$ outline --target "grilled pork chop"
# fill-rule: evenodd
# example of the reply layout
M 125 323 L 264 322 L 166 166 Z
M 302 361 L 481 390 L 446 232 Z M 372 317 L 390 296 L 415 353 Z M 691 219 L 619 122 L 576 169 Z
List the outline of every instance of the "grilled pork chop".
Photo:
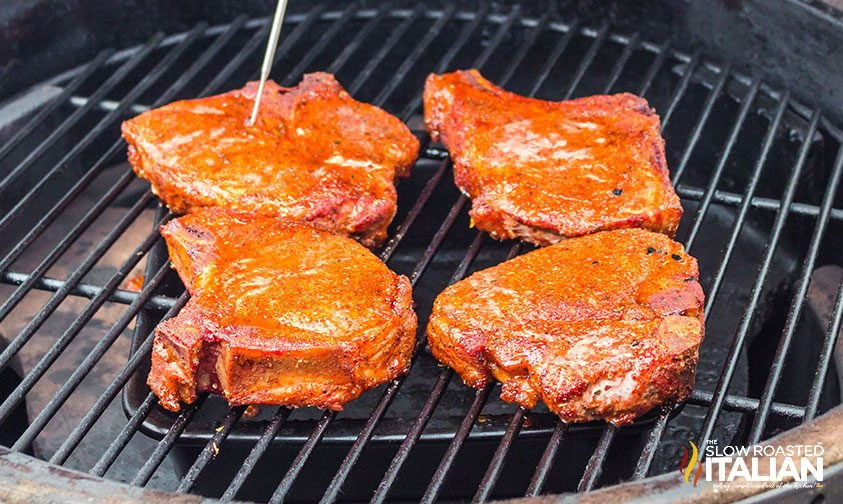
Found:
M 376 246 L 385 239 L 386 230 L 396 211 L 395 176 L 406 176 L 418 153 L 419 142 L 402 122 L 377 107 L 355 101 L 329 73 L 307 74 L 296 88 L 284 88 L 270 81 L 265 88 L 260 113 L 254 126 L 246 126 L 257 90 L 257 82 L 250 82 L 242 89 L 206 98 L 180 101 L 144 113 L 123 123 L 123 136 L 129 144 L 129 161 L 138 175 L 150 181 L 153 190 L 175 213 L 186 213 L 200 207 L 216 206 L 257 214 L 306 220 L 356 238 L 368 246 Z
M 174 266 L 192 297 L 179 314 L 156 327 L 149 384 L 164 408 L 177 412 L 180 400 L 191 404 L 201 391 L 222 394 L 232 405 L 255 404 L 278 404 L 297 407 L 310 406 L 338 410 L 362 392 L 408 371 L 417 322 L 408 279 L 389 270 L 378 258 L 354 240 L 295 221 L 233 213 L 211 207 L 172 221 L 161 227 Z
M 561 102 L 543 101 L 520 96 L 496 87 L 474 70 L 428 76 L 424 92 L 425 121 L 432 138 L 441 140 L 449 150 L 453 161 L 456 184 L 472 199 L 471 215 L 475 225 L 497 239 L 520 238 L 539 245 L 555 243 L 562 239 L 610 229 L 638 227 L 674 235 L 682 214 L 682 208 L 668 177 L 658 117 L 643 98 L 627 94 L 596 96 Z
M 467 384 L 480 389 L 494 377 L 503 383 L 501 398 L 531 408 L 540 400 L 567 423 L 603 419 L 620 426 L 662 403 L 684 400 L 692 391 L 699 348 L 704 335 L 702 290 L 698 280 L 698 264 L 680 245 L 664 235 L 636 228 L 596 233 L 537 250 L 475 274 L 447 288 L 436 300 L 426 332 L 433 355 L 456 370 Z

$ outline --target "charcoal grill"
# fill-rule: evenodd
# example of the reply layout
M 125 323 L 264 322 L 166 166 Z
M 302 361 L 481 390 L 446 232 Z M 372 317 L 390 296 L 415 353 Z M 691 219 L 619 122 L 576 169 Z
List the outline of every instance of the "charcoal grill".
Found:
M 256 75 L 272 5 L 249 1 L 235 8 L 223 2 L 189 2 L 178 12 L 157 1 L 140 17 L 130 4 L 99 12 L 73 2 L 41 2 L 41 14 L 12 6 L 0 20 L 9 26 L 0 92 L 0 228 L 5 237 L 0 248 L 0 445 L 0 495 L 9 500 L 102 498 L 119 493 L 137 502 L 173 499 L 170 492 L 266 501 L 465 501 L 601 490 L 604 499 L 644 492 L 703 497 L 705 490 L 682 487 L 675 472 L 687 441 L 748 445 L 780 434 L 805 443 L 805 428 L 838 444 L 840 390 L 835 347 L 843 315 L 843 220 L 840 74 L 843 26 L 839 12 L 822 4 L 795 2 L 642 2 L 593 6 L 588 2 L 486 4 L 291 2 L 272 78 L 288 86 L 313 69 L 332 71 L 356 98 L 378 104 L 405 120 L 422 140 L 421 160 L 399 187 L 399 212 L 379 257 L 412 280 L 422 329 L 434 296 L 449 283 L 529 249 L 521 243 L 497 243 L 468 226 L 467 201 L 452 185 L 448 152 L 425 136 L 419 110 L 425 74 L 472 66 L 506 89 L 551 100 L 624 90 L 645 96 L 661 115 L 671 176 L 686 212 L 677 237 L 699 259 L 708 320 L 696 387 L 688 403 L 654 411 L 624 429 L 600 423 L 567 426 L 541 408 L 531 413 L 500 401 L 497 386 L 474 392 L 435 362 L 421 343 L 410 375 L 365 394 L 341 413 L 268 407 L 228 409 L 218 397 L 204 397 L 175 415 L 159 408 L 145 384 L 153 329 L 160 320 L 176 314 L 188 298 L 169 264 L 157 226 L 172 217 L 128 167 L 118 123 L 151 106 L 235 88 Z M 828 469 L 826 487 L 766 496 L 799 500 L 838 496 L 843 468 Z M 132 290 L 127 283 L 143 274 L 142 288 Z

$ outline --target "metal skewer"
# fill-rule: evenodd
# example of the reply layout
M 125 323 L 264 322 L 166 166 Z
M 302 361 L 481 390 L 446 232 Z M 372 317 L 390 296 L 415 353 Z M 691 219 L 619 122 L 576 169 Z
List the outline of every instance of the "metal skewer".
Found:
M 278 43 L 287 4 L 287 0 L 279 0 L 276 8 L 269 37 L 267 44 L 261 69 L 260 81 L 254 103 L 250 118 L 247 122 L 247 126 L 252 126 L 255 122 L 257 117 L 265 85 L 270 73 Z

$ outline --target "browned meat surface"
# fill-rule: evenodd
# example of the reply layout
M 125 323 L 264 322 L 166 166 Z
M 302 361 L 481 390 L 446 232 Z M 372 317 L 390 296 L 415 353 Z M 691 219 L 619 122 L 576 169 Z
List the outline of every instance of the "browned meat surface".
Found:
M 520 238 L 539 245 L 555 243 L 566 237 L 580 236 L 603 230 L 637 227 L 674 235 L 682 214 L 682 208 L 668 177 L 658 117 L 643 98 L 627 94 L 596 96 L 561 102 L 545 101 L 523 97 L 494 86 L 474 69 L 429 77 L 424 90 L 425 120 L 432 137 L 441 140 L 449 150 L 453 161 L 456 185 L 472 199 L 471 215 L 475 225 L 497 239 Z
M 231 405 L 274 404 L 300 407 L 309 406 L 338 410 L 365 390 L 400 376 L 408 370 L 417 325 L 409 280 L 390 271 L 377 257 L 353 240 L 298 222 L 233 213 L 220 209 L 204 209 L 165 224 L 162 228 L 174 266 L 192 297 L 179 314 L 156 327 L 149 384 L 166 409 L 177 411 L 180 401 L 191 403 L 201 391 L 222 394 Z
M 396 211 L 395 176 L 406 176 L 418 153 L 418 141 L 403 123 L 379 108 L 353 100 L 330 73 L 308 74 L 296 88 L 284 88 L 270 81 L 265 88 L 259 116 L 254 126 L 246 126 L 257 90 L 257 82 L 250 82 L 242 89 L 206 98 L 180 101 L 144 113 L 123 123 L 123 136 L 129 144 L 129 160 L 138 175 L 150 181 L 153 190 L 175 213 L 186 213 L 200 207 L 217 206 L 244 212 L 306 220 L 356 238 L 369 247 L 385 240 L 386 230 Z
M 598 232 L 540 249 L 475 274 L 447 288 L 436 300 L 427 330 L 431 350 L 438 359 L 455 369 L 469 386 L 482 387 L 493 378 L 503 382 L 502 399 L 532 408 L 540 399 L 567 423 L 604 419 L 620 426 L 662 403 L 684 400 L 692 391 L 699 348 L 704 335 L 702 290 L 698 280 L 698 264 L 680 245 L 664 235 L 637 229 Z

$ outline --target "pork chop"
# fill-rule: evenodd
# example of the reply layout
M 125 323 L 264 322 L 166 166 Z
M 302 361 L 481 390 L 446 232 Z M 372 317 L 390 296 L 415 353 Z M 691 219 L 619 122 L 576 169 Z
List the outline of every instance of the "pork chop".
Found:
M 161 227 L 174 266 L 192 297 L 179 314 L 156 327 L 149 384 L 164 408 L 177 412 L 180 401 L 192 403 L 201 391 L 222 394 L 231 405 L 274 404 L 298 407 L 309 406 L 338 410 L 362 392 L 408 371 L 417 326 L 409 280 L 390 271 L 375 255 L 351 239 L 300 222 L 241 214 L 211 207 L 172 221 Z
M 472 200 L 471 214 L 474 225 L 498 239 L 520 238 L 538 245 L 547 245 L 564 239 L 610 229 L 638 227 L 674 236 L 682 214 L 682 208 L 669 179 L 658 117 L 644 99 L 630 94 L 595 96 L 560 102 L 546 101 L 523 97 L 494 86 L 475 70 L 428 76 L 424 91 L 425 119 L 428 130 L 434 139 L 441 140 L 450 151 L 456 183 Z
M 429 345 L 434 356 L 457 371 L 469 386 L 481 388 L 494 378 L 502 382 L 502 399 L 530 408 L 541 400 L 567 423 L 603 419 L 620 426 L 662 403 L 684 400 L 692 390 L 700 345 L 704 336 L 703 299 L 696 260 L 685 252 L 682 246 L 664 235 L 638 229 L 605 231 L 539 249 L 477 273 L 447 288 L 436 300 L 427 329 Z
M 257 91 L 257 82 L 250 82 L 242 89 L 206 98 L 179 101 L 144 113 L 122 124 L 123 136 L 129 144 L 129 160 L 137 175 L 150 181 L 153 190 L 175 213 L 186 213 L 201 207 L 216 206 L 256 214 L 305 220 L 356 238 L 368 246 L 376 246 L 385 239 L 387 228 L 396 211 L 395 177 L 407 175 L 418 154 L 419 142 L 401 121 L 375 106 L 355 101 L 329 73 L 306 74 L 298 87 L 284 88 L 271 81 L 266 84 L 258 118 L 254 126 L 246 126 Z

